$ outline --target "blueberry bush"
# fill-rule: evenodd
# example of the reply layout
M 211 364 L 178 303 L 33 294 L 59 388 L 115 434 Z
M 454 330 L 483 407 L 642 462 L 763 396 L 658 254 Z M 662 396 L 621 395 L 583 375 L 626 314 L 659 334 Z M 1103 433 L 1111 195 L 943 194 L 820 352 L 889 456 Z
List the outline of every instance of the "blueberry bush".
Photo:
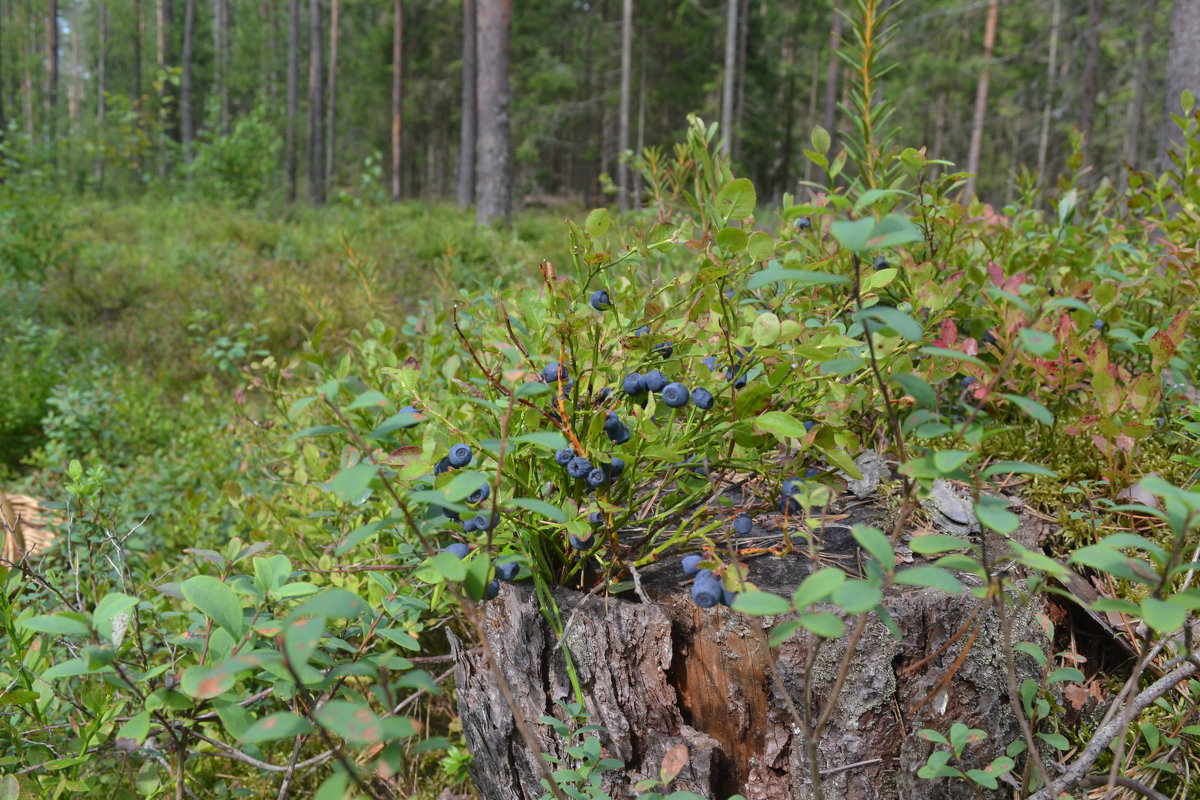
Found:
M 230 337 L 212 339 L 206 352 L 237 385 L 240 421 L 206 431 L 230 439 L 213 453 L 222 537 L 178 538 L 169 560 L 151 561 L 118 499 L 122 485 L 95 457 L 116 419 L 143 418 L 127 386 L 47 392 L 53 438 L 45 461 L 65 460 L 62 546 L 43 563 L 13 565 L 0 576 L 5 716 L 0 717 L 0 769 L 8 794 L 108 793 L 118 797 L 432 794 L 463 782 L 468 761 L 450 702 L 446 628 L 491 656 L 481 615 L 505 583 L 530 584 L 552 629 L 564 630 L 553 588 L 617 594 L 637 588 L 639 569 L 664 559 L 681 565 L 697 607 L 781 618 L 769 634 L 772 646 L 796 636 L 847 642 L 844 670 L 887 592 L 904 585 L 971 594 L 1003 627 L 1009 696 L 1023 735 L 987 765 L 970 756 L 989 732 L 959 723 L 913 734 L 931 745 L 920 777 L 1043 800 L 1105 774 L 1179 798 L 1200 791 L 1192 766 L 1200 756 L 1195 615 L 1200 606 L 1200 493 L 1195 488 L 1199 410 L 1194 201 L 1200 122 L 1185 96 L 1185 143 L 1164 175 L 1131 173 L 1126 191 L 1065 174 L 1046 196 L 1024 186 L 1017 202 L 999 209 L 957 197 L 965 176 L 919 150 L 897 146 L 873 84 L 883 19 L 859 15 L 858 137 L 835 151 L 828 132 L 815 128 L 806 155 L 823 178 L 769 204 L 717 154 L 718 129 L 694 117 L 672 155 L 651 147 L 633 161 L 646 180 L 648 207 L 619 219 L 602 207 L 565 224 L 567 254 L 492 283 L 448 284 L 401 319 L 375 318 L 343 333 L 321 320 L 296 354 L 265 338 L 234 352 Z M 1060 589 L 1073 569 L 1108 589 L 1090 610 L 1122 617 L 1137 658 L 1106 690 L 1115 702 L 1094 724 L 1065 725 L 1060 690 L 1086 683 L 1076 657 L 1012 639 L 1014 609 Z M 749 579 L 748 554 L 820 556 L 819 514 L 873 448 L 895 469 L 887 489 L 894 525 L 854 528 L 865 571 L 819 568 L 786 596 L 758 590 Z M 538 724 L 562 737 L 573 763 L 545 763 L 544 788 L 557 799 L 601 796 L 599 776 L 622 766 L 605 753 L 576 686 L 577 701 L 540 720 L 517 719 L 525 737 Z M 969 486 L 971 512 L 994 537 L 908 536 L 922 499 L 946 479 Z M 1007 540 L 1020 519 L 998 489 L 1020 483 L 1027 506 L 1061 525 L 1040 551 Z M 821 795 L 815 747 L 840 691 L 805 689 L 795 715 Z M 769 489 L 770 501 L 738 510 L 711 499 L 733 475 Z M 677 752 L 638 791 L 665 797 L 681 766 Z M 767 519 L 777 542 L 738 542 Z M 142 429 L 154 448 L 170 446 L 150 419 Z M 910 567 L 896 557 L 902 545 L 930 562 Z M 375 272 L 351 260 L 368 296 Z M 1019 681 L 1018 661 L 1041 675 Z

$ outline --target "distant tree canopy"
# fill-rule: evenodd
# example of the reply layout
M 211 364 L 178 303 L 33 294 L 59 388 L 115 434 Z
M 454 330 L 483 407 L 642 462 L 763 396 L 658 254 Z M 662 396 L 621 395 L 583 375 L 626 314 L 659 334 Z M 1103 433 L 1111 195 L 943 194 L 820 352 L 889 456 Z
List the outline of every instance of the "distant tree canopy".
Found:
M 486 173 L 459 181 L 474 120 L 462 111 L 491 97 L 467 87 L 475 53 L 464 71 L 464 2 L 296 0 L 0 0 L 0 115 L 7 154 L 43 168 L 58 182 L 82 190 L 129 194 L 153 182 L 186 178 L 191 157 L 251 117 L 290 145 L 244 154 L 270 163 L 247 165 L 255 174 L 274 172 L 279 189 L 299 180 L 299 197 L 320 202 L 375 175 L 394 197 L 474 199 L 474 187 L 489 185 Z M 777 197 L 806 177 L 808 134 L 817 124 L 848 125 L 849 116 L 840 111 L 851 76 L 834 51 L 854 33 L 836 14 L 855 13 L 853 0 L 825 0 L 803 4 L 773 0 L 691 0 L 681 3 L 561 0 L 527 3 L 465 2 L 467 17 L 504 5 L 512 13 L 508 62 L 511 141 L 487 146 L 511 153 L 509 192 L 516 201 L 558 199 L 616 202 L 620 149 L 677 141 L 688 112 L 727 122 L 735 165 L 768 195 Z M 1145 168 L 1162 153 L 1168 93 L 1187 87 L 1188 12 L 1197 0 L 1127 4 L 1109 0 L 995 1 L 907 0 L 891 7 L 894 38 L 884 57 L 893 66 L 880 90 L 893 101 L 895 141 L 967 167 L 972 140 L 978 136 L 978 192 L 983 199 L 1001 203 L 1020 187 L 1009 178 L 1040 170 L 1044 184 L 1065 167 L 1091 166 L 1096 178 L 1123 179 L 1122 161 Z M 988 90 L 981 93 L 988 11 L 996 13 Z M 488 79 L 489 54 L 478 52 L 480 80 Z M 626 5 L 632 22 L 622 36 Z

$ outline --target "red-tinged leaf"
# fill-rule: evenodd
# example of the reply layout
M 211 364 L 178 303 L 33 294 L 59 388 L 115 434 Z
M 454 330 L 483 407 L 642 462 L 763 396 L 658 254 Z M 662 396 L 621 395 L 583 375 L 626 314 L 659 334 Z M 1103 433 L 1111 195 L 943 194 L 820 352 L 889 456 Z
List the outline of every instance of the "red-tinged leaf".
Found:
M 941 341 L 944 343 L 939 345 L 951 349 L 957 340 L 957 327 L 955 323 L 952 319 L 948 318 L 942 321 L 941 326 Z
M 990 261 L 988 264 L 987 269 L 989 276 L 996 286 L 1003 288 L 1005 280 L 1005 274 L 996 262 Z
M 666 784 L 674 780 L 688 763 L 689 754 L 686 745 L 680 743 L 671 747 L 664 756 L 661 768 L 661 776 L 662 783 Z

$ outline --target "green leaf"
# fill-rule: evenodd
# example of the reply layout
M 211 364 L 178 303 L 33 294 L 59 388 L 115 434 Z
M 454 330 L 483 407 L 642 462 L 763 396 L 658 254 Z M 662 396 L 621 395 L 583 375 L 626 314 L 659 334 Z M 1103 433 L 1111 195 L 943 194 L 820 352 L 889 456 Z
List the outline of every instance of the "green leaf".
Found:
M 1021 348 L 1035 356 L 1047 357 L 1053 354 L 1057 349 L 1058 343 L 1053 335 L 1036 329 L 1022 328 L 1018 332 Z
M 1141 601 L 1141 615 L 1148 626 L 1160 634 L 1172 633 L 1182 628 L 1187 618 L 1187 609 L 1180 605 L 1159 600 L 1148 596 Z
M 125 721 L 117 732 L 117 738 L 134 740 L 140 745 L 143 743 L 149 732 L 150 714 L 149 710 L 144 710 Z
M 451 553 L 441 552 L 431 558 L 428 563 L 444 580 L 452 582 L 462 582 L 466 576 L 466 565 L 459 559 Z
M 1001 395 L 1019 407 L 1023 412 L 1037 421 L 1044 425 L 1052 425 L 1054 421 L 1054 416 L 1046 407 L 1039 402 L 1025 396 L 1008 393 L 1002 393 Z
M 376 744 L 399 738 L 412 736 L 416 731 L 411 721 L 401 717 L 380 718 L 364 703 L 342 700 L 330 700 L 319 708 L 314 715 L 317 721 L 327 729 L 345 739 L 348 743 L 364 745 Z
M 752 418 L 755 428 L 782 438 L 801 438 L 807 435 L 807 431 L 802 423 L 785 412 L 779 411 L 770 411 Z
M 241 741 L 247 743 L 258 743 L 286 738 L 291 738 L 312 732 L 314 728 L 306 719 L 292 712 L 280 711 L 259 720 L 243 733 Z
M 911 537 L 910 546 L 913 552 L 924 555 L 960 550 L 971 546 L 970 543 L 959 537 L 943 534 L 926 534 Z
M 774 254 L 775 248 L 775 240 L 767 233 L 760 231 L 756 231 L 751 234 L 749 238 L 748 252 L 750 256 L 754 261 L 759 262 L 767 260 Z
M 777 266 L 769 267 L 749 276 L 745 287 L 751 291 L 773 283 L 789 283 L 801 286 L 831 285 L 848 284 L 852 281 L 847 277 L 825 272 L 789 269 L 785 269 Z
M 770 616 L 788 613 L 792 610 L 791 604 L 785 599 L 777 595 L 761 591 L 753 590 L 738 593 L 733 605 L 733 610 L 753 616 Z
M 488 477 L 482 473 L 473 471 L 465 471 L 457 474 L 442 490 L 448 500 L 452 502 L 459 502 L 488 482 Z
M 343 800 L 349 779 L 348 774 L 342 771 L 337 770 L 323 781 L 313 796 L 313 800 Z
M 874 319 L 891 329 L 908 341 L 920 341 L 924 335 L 922 327 L 909 315 L 889 305 L 878 304 L 857 312 L 853 317 L 860 322 L 864 319 Z
M 758 315 L 753 323 L 751 334 L 756 344 L 763 346 L 773 345 L 779 338 L 781 326 L 778 316 L 772 312 L 768 311 Z
M 837 587 L 832 593 L 831 601 L 850 614 L 859 614 L 873 609 L 882 602 L 883 596 L 879 588 L 865 581 L 859 580 L 849 580 Z
M 330 490 L 340 499 L 346 502 L 355 503 L 360 502 L 367 491 L 371 482 L 378 475 L 378 468 L 372 464 L 360 463 L 342 470 L 333 478 L 330 484 Z
M 598 208 L 591 211 L 588 215 L 585 222 L 585 231 L 592 240 L 602 237 L 609 231 L 611 224 L 611 218 L 609 212 L 606 208 Z
M 87 636 L 91 634 L 91 629 L 85 617 L 75 612 L 64 612 L 59 614 L 35 616 L 21 622 L 21 626 L 27 630 L 55 635 L 78 636 Z
M 988 365 L 977 357 L 968 355 L 965 353 L 945 348 L 928 345 L 920 348 L 920 352 L 927 355 L 939 356 L 948 358 L 973 364 L 987 370 L 989 369 Z
M 1086 679 L 1085 675 L 1079 670 L 1073 667 L 1061 667 L 1052 671 L 1047 678 L 1047 683 L 1050 684 L 1058 682 L 1068 682 L 1084 683 Z
M 852 529 L 852 535 L 862 548 L 868 552 L 887 572 L 895 569 L 895 554 L 889 539 L 877 528 L 855 524 Z
M 235 641 L 240 640 L 244 629 L 244 621 L 241 604 L 235 592 L 223 582 L 211 576 L 201 575 L 192 577 L 180 584 L 180 590 L 184 597 L 200 611 L 229 633 Z
M 560 433 L 552 431 L 540 431 L 521 435 L 511 438 L 509 441 L 514 444 L 521 443 L 531 443 L 552 451 L 561 450 L 567 446 L 567 442 L 564 436 Z M 542 385 L 540 384 L 529 384 L 532 385 Z
M 838 220 L 833 222 L 830 227 L 830 231 L 835 240 L 847 250 L 858 253 L 868 249 L 868 242 L 875 228 L 875 221 L 871 216 L 856 220 Z
M 114 618 L 121 614 L 128 612 L 138 604 L 138 599 L 122 593 L 110 593 L 100 600 L 93 614 L 93 625 L 97 633 L 116 644 L 120 643 L 114 634 L 113 623 Z
M 53 666 L 43 672 L 41 678 L 48 681 L 64 677 L 72 677 L 80 675 L 88 674 L 94 671 L 91 666 L 88 658 L 75 658 Z
M 1057 478 L 1059 474 L 1043 466 L 1017 461 L 997 461 L 989 465 L 982 473 L 984 477 L 992 477 L 996 475 L 1017 474 L 1027 474 L 1053 478 Z
M 715 243 L 723 250 L 730 253 L 737 253 L 745 250 L 748 245 L 749 241 L 747 234 L 739 228 L 731 227 L 725 227 L 718 232 L 715 238 Z
M 971 460 L 975 455 L 974 451 L 951 450 L 935 452 L 932 457 L 935 466 L 942 474 L 948 474 L 953 472 Z
M 929 565 L 923 565 L 906 569 L 896 573 L 893 582 L 901 584 L 936 588 L 952 594 L 956 594 L 962 591 L 962 585 L 952 573 L 940 567 Z
M 299 605 L 292 614 L 292 619 L 308 615 L 318 615 L 326 618 L 343 619 L 354 619 L 368 609 L 367 605 L 357 594 L 345 589 L 334 587 L 330 587 Z
M 562 509 L 543 500 L 535 498 L 519 497 L 508 500 L 508 504 L 522 508 L 545 517 L 561 524 L 567 523 L 567 518 Z
M 1019 517 L 1007 510 L 1008 502 L 1002 499 L 981 495 L 978 502 L 974 504 L 974 512 L 981 523 L 991 529 L 1003 534 L 1010 534 L 1017 530 L 1020 524 Z
M 716 206 L 724 222 L 731 220 L 740 220 L 750 216 L 754 213 L 757 200 L 755 188 L 751 180 L 743 177 L 735 179 L 724 185 L 717 194 Z
M 800 624 L 813 633 L 824 638 L 837 638 L 843 635 L 845 631 L 845 626 L 841 618 L 830 612 L 803 613 L 799 618 Z
M 895 214 L 888 214 L 874 226 L 870 238 L 870 247 L 875 248 L 887 248 L 924 240 L 924 236 L 918 227 L 906 218 Z
M 802 627 L 798 619 L 791 619 L 778 624 L 772 629 L 768 638 L 769 646 L 776 647 L 780 645 L 788 639 L 798 630 Z
M 1035 735 L 1057 750 L 1064 751 L 1070 749 L 1070 744 L 1066 737 L 1056 733 L 1046 733 L 1038 732 Z
M 826 599 L 846 578 L 845 574 L 841 569 L 834 567 L 826 567 L 811 574 L 804 579 L 794 593 L 792 601 L 797 611 L 803 611 L 808 605 Z
M 910 372 L 892 374 L 892 379 L 897 383 L 922 406 L 928 408 L 934 408 L 937 402 L 935 390 L 922 377 Z
M 380 392 L 373 390 L 367 390 L 357 396 L 345 409 L 347 411 L 370 407 L 379 408 L 385 408 L 391 405 L 388 398 Z
M 284 650 L 289 662 L 294 666 L 306 664 L 318 645 L 324 633 L 324 618 L 317 616 L 303 618 L 286 623 L 284 629 Z
M 823 155 L 827 153 L 831 145 L 831 137 L 828 131 L 824 128 L 820 126 L 814 126 L 810 139 L 814 151 L 819 154 Z

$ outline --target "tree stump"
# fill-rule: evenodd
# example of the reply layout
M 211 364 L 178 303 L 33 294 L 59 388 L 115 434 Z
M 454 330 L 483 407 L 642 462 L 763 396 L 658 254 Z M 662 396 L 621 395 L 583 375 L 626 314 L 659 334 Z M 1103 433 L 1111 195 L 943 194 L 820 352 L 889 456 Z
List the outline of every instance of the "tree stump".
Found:
M 724 608 L 696 608 L 674 558 L 640 573 L 648 602 L 558 590 L 555 595 L 563 620 L 570 620 L 564 641 L 574 661 L 592 724 L 604 726 L 604 754 L 624 761 L 625 769 L 605 775 L 604 788 L 614 799 L 633 797 L 637 780 L 658 775 L 664 754 L 676 743 L 688 747 L 688 763 L 672 786 L 719 800 L 741 793 L 749 800 L 779 800 L 813 796 L 802 735 L 774 681 L 763 634 L 783 618 L 752 618 Z M 934 747 L 916 735 L 924 727 L 945 733 L 954 721 L 986 731 L 988 738 L 967 748 L 965 768 L 983 768 L 1022 735 L 1009 703 L 1002 634 L 995 614 L 987 609 L 966 655 L 960 659 L 969 634 L 948 645 L 970 618 L 979 601 L 968 593 L 951 596 L 937 590 L 897 586 L 888 592 L 883 603 L 903 635 L 899 641 L 873 615 L 855 652 L 837 705 L 818 743 L 818 759 L 827 798 L 842 800 L 977 798 L 976 790 L 959 780 L 919 780 L 916 773 Z M 486 604 L 486 629 L 499 666 L 544 752 L 565 758 L 565 743 L 537 719 L 545 714 L 563 718 L 556 701 L 575 701 L 564 660 L 530 586 L 504 585 L 498 598 Z M 471 773 L 484 800 L 536 800 L 545 794 L 536 762 L 519 733 L 481 653 L 468 651 L 452 637 L 460 718 L 473 762 Z M 788 595 L 812 569 L 806 557 L 795 555 L 784 559 L 765 557 L 751 561 L 750 579 L 762 589 Z M 808 643 L 803 630 L 777 648 L 775 655 L 783 686 L 800 709 Z M 809 676 L 815 709 L 829 696 L 849 636 L 821 645 Z M 1014 641 L 1049 646 L 1037 602 L 1010 611 Z M 1017 654 L 1018 680 L 1041 677 L 1031 658 Z M 910 672 L 906 670 L 945 646 L 944 650 Z

